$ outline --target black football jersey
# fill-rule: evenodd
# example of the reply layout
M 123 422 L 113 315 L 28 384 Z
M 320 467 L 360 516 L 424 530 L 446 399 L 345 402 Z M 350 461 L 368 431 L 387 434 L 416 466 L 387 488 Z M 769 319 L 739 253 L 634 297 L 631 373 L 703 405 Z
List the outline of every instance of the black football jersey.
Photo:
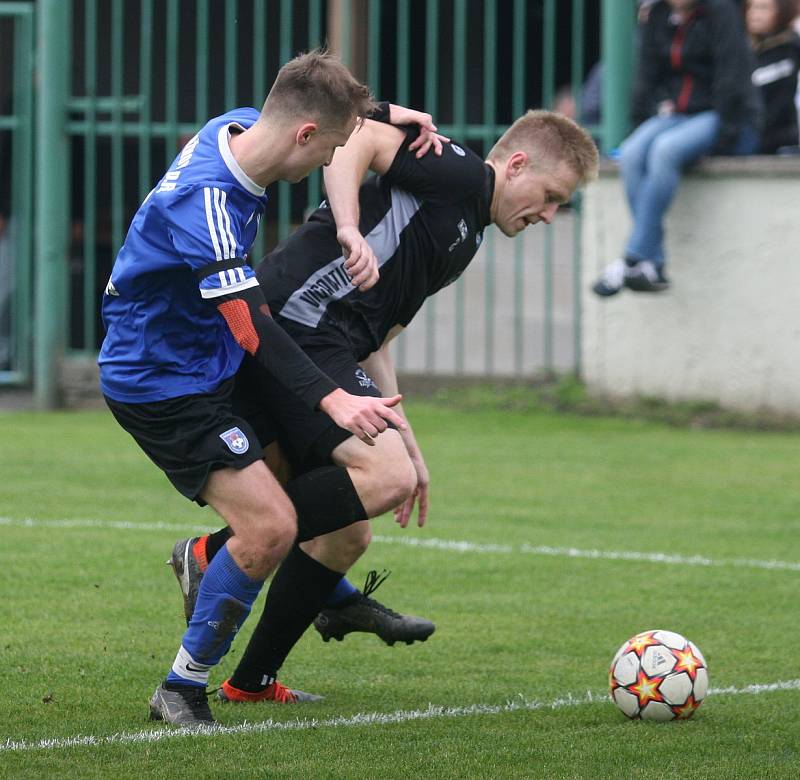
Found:
M 407 149 L 418 133 L 410 128 L 386 175 L 369 177 L 360 187 L 360 229 L 380 263 L 380 279 L 372 289 L 362 292 L 353 287 L 345 270 L 343 253 L 336 239 L 334 215 L 325 202 L 311 215 L 310 219 L 266 257 L 256 271 L 272 313 L 300 344 L 328 343 L 346 338 L 359 361 L 379 348 L 394 325 L 407 326 L 427 298 L 457 279 L 475 255 L 490 219 L 490 206 L 494 185 L 494 171 L 473 152 L 454 143 L 444 143 L 441 157 L 430 152 L 420 159 Z

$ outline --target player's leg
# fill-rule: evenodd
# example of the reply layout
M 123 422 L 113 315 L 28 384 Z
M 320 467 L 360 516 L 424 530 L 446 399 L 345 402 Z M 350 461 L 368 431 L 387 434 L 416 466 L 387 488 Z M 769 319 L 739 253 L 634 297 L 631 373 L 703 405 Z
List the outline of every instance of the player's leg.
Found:
M 281 565 L 268 589 L 264 611 L 232 679 L 223 684 L 221 696 L 234 701 L 255 701 L 279 698 L 283 690 L 279 684 L 270 685 L 291 649 L 317 616 L 325 612 L 329 597 L 339 595 L 341 620 L 335 625 L 333 635 L 339 637 L 352 630 L 373 631 L 392 644 L 397 639 L 408 642 L 427 638 L 436 627 L 428 621 L 395 613 L 350 585 L 342 575 L 365 550 L 370 538 L 369 523 L 355 522 L 338 531 L 301 541 Z M 285 442 L 292 448 L 295 462 L 310 465 L 332 462 L 347 472 L 366 516 L 379 514 L 402 503 L 416 487 L 416 475 L 400 436 L 396 431 L 385 431 L 372 448 L 336 426 L 324 415 L 311 415 L 301 411 L 296 417 L 285 410 L 280 419 L 286 430 Z M 351 355 L 337 346 L 332 352 L 314 357 L 323 369 L 348 391 L 367 393 L 378 392 L 374 385 L 362 384 L 364 374 Z M 332 507 L 346 510 L 348 498 L 342 508 L 342 497 L 329 490 L 318 511 L 328 511 Z M 292 492 L 293 483 L 314 474 L 312 470 L 287 484 L 287 492 L 303 506 L 302 492 Z
M 241 470 L 227 468 L 212 472 L 201 494 L 202 499 L 216 510 L 234 533 L 210 562 L 201 581 L 193 614 L 171 670 L 151 701 L 151 713 L 153 718 L 184 722 L 175 716 L 180 713 L 182 703 L 198 696 L 191 688 L 206 690 L 209 671 L 229 649 L 232 639 L 246 618 L 265 578 L 272 572 L 291 547 L 296 531 L 293 506 L 263 462 L 258 461 Z
M 427 619 L 394 611 L 370 596 L 385 579 L 370 571 L 362 591 L 357 590 L 346 578 L 342 580 L 328 598 L 314 621 L 314 626 L 326 642 L 333 638 L 341 641 L 346 634 L 354 632 L 374 633 L 389 645 L 401 642 L 425 641 L 435 630 L 435 625 Z M 372 452 L 354 437 L 350 437 L 333 449 L 332 460 L 348 467 L 359 495 L 371 518 L 393 509 L 404 501 L 416 488 L 416 474 L 398 431 L 387 431 L 381 436 L 387 438 L 379 452 Z M 371 540 L 371 523 L 355 523 L 334 533 L 319 536 L 302 545 L 303 549 L 317 561 L 331 568 L 343 571 L 349 570 L 366 550 Z
M 231 679 L 223 684 L 220 697 L 236 701 L 255 701 L 282 696 L 284 689 L 276 683 L 278 672 L 292 648 L 326 605 L 329 596 L 340 584 L 343 575 L 365 550 L 370 538 L 369 523 L 358 522 L 343 529 L 295 546 L 270 583 L 263 614 Z M 371 448 L 351 436 L 334 450 L 333 461 L 347 468 L 366 513 L 372 515 L 380 514 L 405 500 L 415 487 L 415 473 L 397 431 L 386 431 Z M 342 619 L 333 625 L 333 635 L 339 638 L 349 631 L 371 629 L 392 645 L 397 638 L 398 622 L 406 631 L 402 636 L 409 643 L 407 622 L 421 619 L 399 615 L 353 588 L 353 594 L 341 605 L 342 615 L 349 617 L 348 628 L 343 628 Z M 426 638 L 433 631 L 433 624 L 423 621 L 426 625 L 418 638 Z M 350 627 L 355 620 L 357 627 Z
M 247 421 L 233 415 L 231 405 L 233 381 L 228 381 L 212 392 L 142 404 L 125 404 L 106 399 L 115 417 L 184 496 L 202 505 L 211 504 L 236 533 L 210 564 L 199 588 L 194 620 L 189 626 L 170 674 L 151 699 L 151 717 L 187 725 L 213 721 L 204 695 L 209 669 L 223 656 L 235 631 L 248 612 L 266 576 L 287 552 L 297 531 L 293 506 L 262 462 L 259 440 Z

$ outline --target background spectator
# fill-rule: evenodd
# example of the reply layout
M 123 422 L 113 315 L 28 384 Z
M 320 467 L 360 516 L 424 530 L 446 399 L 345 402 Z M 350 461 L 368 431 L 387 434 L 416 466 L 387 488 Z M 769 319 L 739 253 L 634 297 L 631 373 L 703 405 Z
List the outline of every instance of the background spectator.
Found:
M 612 296 L 625 287 L 638 292 L 656 292 L 666 289 L 663 219 L 677 189 L 683 169 L 708 152 L 747 154 L 757 150 L 758 99 L 751 81 L 753 58 L 736 5 L 728 0 L 662 0 L 651 6 L 643 30 L 632 109 L 634 118 L 642 123 L 621 145 L 621 173 L 634 225 L 622 256 L 610 264 L 592 288 L 600 296 Z
M 798 138 L 798 107 L 796 103 L 800 65 L 800 38 L 792 27 L 797 8 L 794 0 L 748 0 L 746 4 L 746 26 L 756 57 L 756 66 L 752 75 L 753 83 L 760 93 L 764 110 L 764 118 L 760 149 L 762 153 L 773 154 L 783 147 L 796 147 L 800 142 Z

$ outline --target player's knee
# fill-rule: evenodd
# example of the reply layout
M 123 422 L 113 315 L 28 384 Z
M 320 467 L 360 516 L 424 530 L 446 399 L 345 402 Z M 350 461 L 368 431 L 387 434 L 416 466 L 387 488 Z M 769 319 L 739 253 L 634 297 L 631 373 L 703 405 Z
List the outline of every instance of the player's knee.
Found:
M 290 550 L 295 540 L 297 533 L 297 522 L 296 515 L 293 505 L 288 499 L 271 502 L 268 507 L 263 507 L 254 520 L 244 540 L 255 558 L 262 562 L 274 561 L 283 558 Z
M 382 493 L 386 503 L 381 511 L 388 511 L 400 505 L 413 494 L 417 486 L 417 478 L 415 469 L 410 459 L 406 456 L 394 459 L 386 468 L 382 483 Z
M 338 543 L 343 556 L 354 562 L 360 558 L 369 546 L 372 536 L 371 524 L 365 521 L 352 524 L 345 529 L 345 533 L 341 534 Z

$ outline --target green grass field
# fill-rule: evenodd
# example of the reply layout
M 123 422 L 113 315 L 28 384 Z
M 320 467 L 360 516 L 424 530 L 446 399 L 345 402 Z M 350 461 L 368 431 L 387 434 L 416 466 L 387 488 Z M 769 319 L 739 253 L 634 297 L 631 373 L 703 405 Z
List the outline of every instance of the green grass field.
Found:
M 183 628 L 179 590 L 165 561 L 175 540 L 216 524 L 213 514 L 182 499 L 105 412 L 0 415 L 0 637 L 4 705 L 0 710 L 0 777 L 23 777 L 638 778 L 795 778 L 800 776 L 800 648 L 797 641 L 797 608 L 800 579 L 800 435 L 669 429 L 649 422 L 482 410 L 420 402 L 408 408 L 432 474 L 429 526 L 401 531 L 387 517 L 374 521 L 378 538 L 352 574 L 358 585 L 371 567 L 394 572 L 376 595 L 390 606 L 434 619 L 438 630 L 425 645 L 386 647 L 373 636 L 351 635 L 342 643 L 324 644 L 311 630 L 282 670 L 283 682 L 326 696 L 324 703 L 305 705 L 211 705 L 227 733 L 182 736 L 147 720 L 147 699 L 174 657 Z M 663 724 L 628 722 L 605 697 L 608 663 L 623 639 L 657 626 L 681 632 L 700 645 L 709 662 L 712 693 L 691 721 Z M 211 680 L 216 685 L 232 671 L 248 633 L 247 626 Z M 568 555 L 563 548 L 600 551 L 594 556 Z M 658 552 L 676 557 L 662 562 L 646 557 Z M 434 540 L 470 542 L 461 548 Z

